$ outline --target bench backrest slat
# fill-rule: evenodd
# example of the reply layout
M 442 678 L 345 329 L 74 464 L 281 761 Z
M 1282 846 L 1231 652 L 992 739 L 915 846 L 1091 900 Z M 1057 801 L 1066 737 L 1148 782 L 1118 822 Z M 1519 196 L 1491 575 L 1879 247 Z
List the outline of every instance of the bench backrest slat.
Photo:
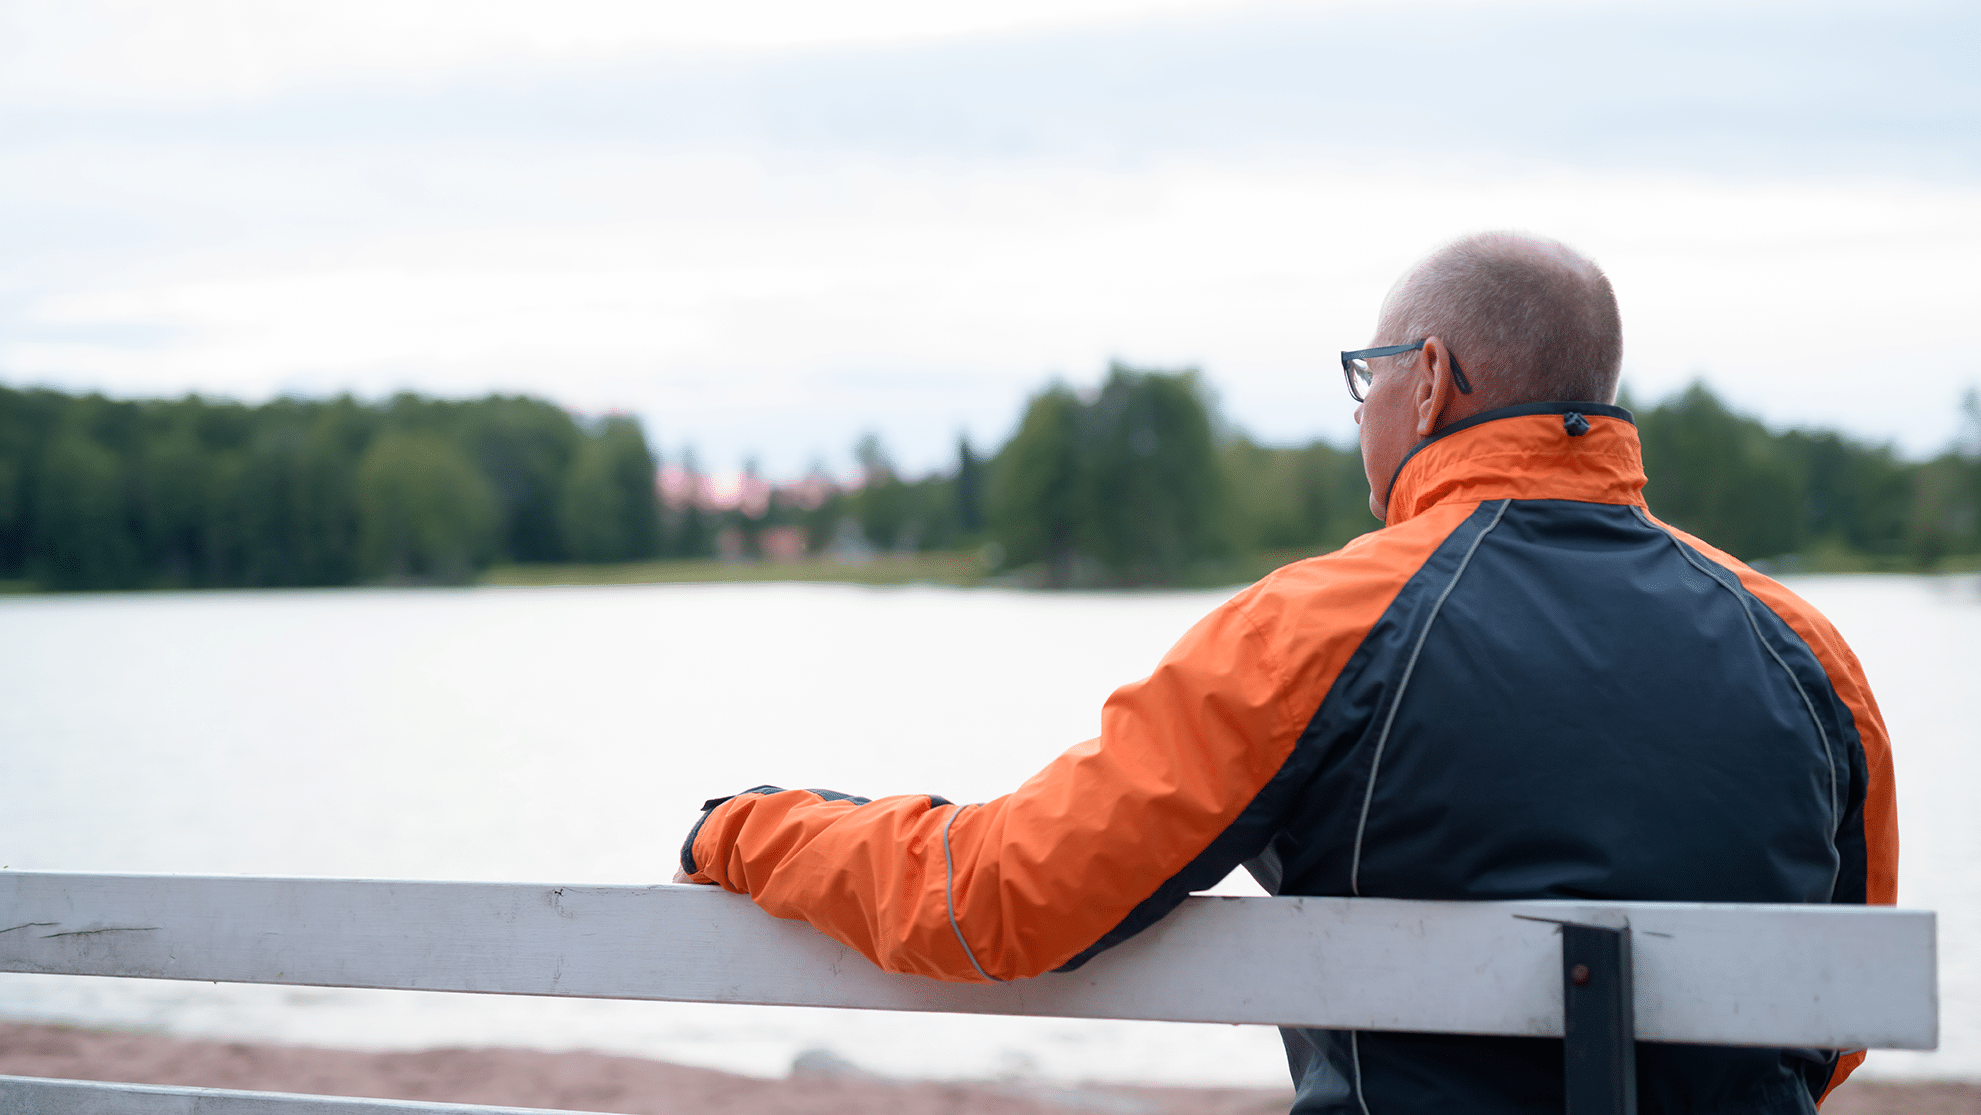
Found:
M 1560 1037 L 1563 1017 L 1558 922 L 1630 926 L 1639 1040 L 1847 1048 L 1931 1048 L 1938 1042 L 1933 913 L 1858 907 L 1600 903 L 1455 903 L 1333 898 L 1192 898 L 1157 926 L 1074 972 L 991 986 L 950 984 L 885 972 L 803 924 L 766 917 L 745 898 L 708 888 L 0 872 L 0 971 L 171 978 L 236 982 L 1077 1017 L 1095 1017 Z

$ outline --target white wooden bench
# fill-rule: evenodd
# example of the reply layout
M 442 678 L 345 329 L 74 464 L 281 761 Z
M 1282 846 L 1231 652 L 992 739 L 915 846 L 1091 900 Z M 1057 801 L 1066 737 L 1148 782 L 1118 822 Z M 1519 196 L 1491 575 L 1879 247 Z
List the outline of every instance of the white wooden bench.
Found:
M 1937 1043 L 1935 916 L 1927 911 L 1856 907 L 1549 902 L 1457 903 L 1321 898 L 1191 898 L 1161 923 L 1074 972 L 990 986 L 958 985 L 887 973 L 803 924 L 766 917 L 746 899 L 709 888 L 0 872 L 0 971 L 362 988 L 1306 1026 L 1323 1028 L 1566 1037 L 1572 1113 L 1633 1109 L 1632 1041 L 1811 1047 L 1932 1049 Z M 0 1114 L 358 1115 L 513 1110 L 0 1076 Z

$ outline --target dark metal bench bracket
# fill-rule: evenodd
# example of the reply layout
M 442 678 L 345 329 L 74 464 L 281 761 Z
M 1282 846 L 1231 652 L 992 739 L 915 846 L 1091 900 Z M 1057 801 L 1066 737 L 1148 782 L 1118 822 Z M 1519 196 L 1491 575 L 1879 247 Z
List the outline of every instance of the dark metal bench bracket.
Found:
M 1629 930 L 1563 923 L 1561 949 L 1565 1011 L 1565 1074 L 1567 1115 L 1637 1115 L 1635 1040 Z

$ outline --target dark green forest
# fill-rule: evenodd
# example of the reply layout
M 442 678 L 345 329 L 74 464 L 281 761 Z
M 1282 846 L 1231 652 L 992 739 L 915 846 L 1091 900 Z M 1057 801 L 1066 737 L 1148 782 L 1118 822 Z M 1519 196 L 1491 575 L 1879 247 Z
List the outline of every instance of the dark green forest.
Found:
M 951 468 L 923 477 L 903 477 L 874 437 L 857 446 L 861 481 L 844 487 L 817 476 L 730 505 L 710 499 L 690 452 L 669 461 L 674 485 L 656 484 L 657 456 L 633 418 L 580 419 L 547 401 L 523 397 L 279 400 L 256 406 L 214 399 L 129 400 L 0 387 L 0 583 L 48 590 L 468 583 L 491 565 L 813 555 L 853 563 L 879 553 L 975 551 L 988 573 L 1052 587 L 1234 583 L 1298 556 L 1329 550 L 1374 527 L 1358 452 L 1319 441 L 1300 447 L 1264 446 L 1221 426 L 1197 374 L 1113 368 L 1095 392 L 1052 384 L 1028 400 L 1013 438 L 987 455 L 961 440 Z M 1924 462 L 1829 430 L 1774 430 L 1732 411 L 1702 383 L 1648 408 L 1638 408 L 1653 512 L 1739 556 L 1781 569 L 1925 571 L 1981 564 L 1981 402 L 1968 392 L 1964 443 Z
M 54 589 L 340 585 L 384 581 L 460 582 L 496 561 L 622 561 L 653 554 L 660 535 L 651 457 L 639 425 L 627 417 L 583 425 L 562 409 L 540 400 L 498 396 L 458 403 L 403 395 L 381 404 L 283 399 L 257 407 L 199 398 L 129 401 L 0 388 L 0 576 Z

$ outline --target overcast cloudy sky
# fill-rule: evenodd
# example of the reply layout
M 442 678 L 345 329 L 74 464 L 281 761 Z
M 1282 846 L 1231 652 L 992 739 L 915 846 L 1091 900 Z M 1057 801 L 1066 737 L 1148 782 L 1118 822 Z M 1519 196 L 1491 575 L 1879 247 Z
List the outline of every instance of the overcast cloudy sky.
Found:
M 1218 2 L 1214 0 L 664 3 L 0 3 L 0 381 L 135 395 L 526 391 L 587 411 L 635 410 L 668 457 L 693 444 L 705 465 L 730 469 L 752 454 L 779 477 L 818 461 L 843 471 L 856 436 L 874 429 L 910 469 L 942 464 L 962 430 L 988 448 L 1008 434 L 1025 396 L 1054 376 L 1092 385 L 1110 361 L 1204 369 L 1231 421 L 1268 441 L 1353 437 L 1334 352 L 1364 343 L 1383 291 L 1408 263 L 1456 233 L 1508 226 L 1559 236 L 1593 254 L 1616 279 L 1627 325 L 1626 382 L 1642 402 L 1699 377 L 1769 422 L 1833 425 L 1925 455 L 1953 439 L 1960 392 L 1981 380 L 1973 261 L 1981 256 L 1981 7 L 1968 3 Z

